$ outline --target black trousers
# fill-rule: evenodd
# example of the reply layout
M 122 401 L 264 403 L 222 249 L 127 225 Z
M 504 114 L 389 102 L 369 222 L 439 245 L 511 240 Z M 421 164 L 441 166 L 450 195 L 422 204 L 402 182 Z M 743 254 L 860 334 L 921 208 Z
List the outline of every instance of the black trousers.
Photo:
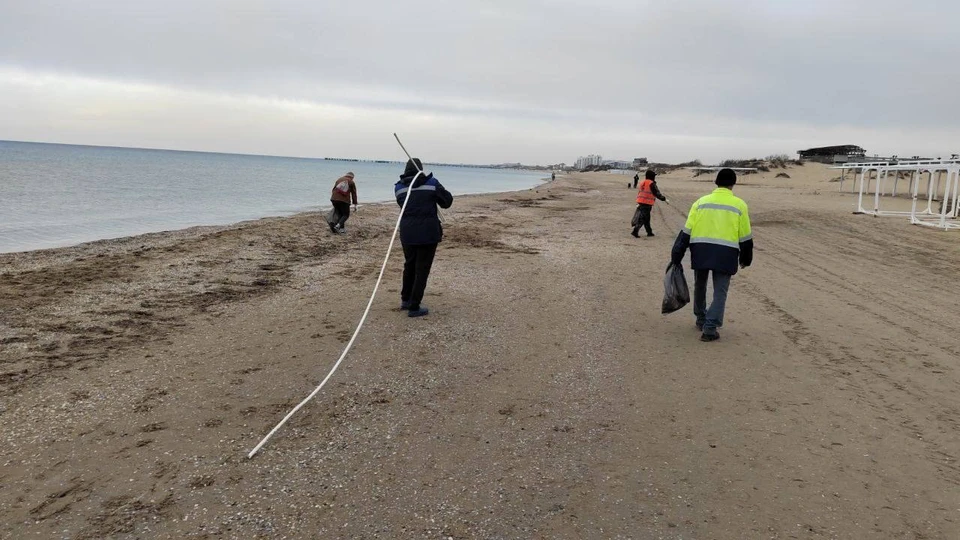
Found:
M 648 235 L 653 234 L 651 226 L 651 216 L 652 206 L 642 204 L 638 205 L 640 211 L 640 219 L 638 225 L 633 230 L 633 234 L 637 234 L 641 226 L 644 227 Z
M 409 303 L 409 310 L 419 310 L 438 244 L 428 244 L 426 245 L 404 245 L 403 248 L 405 260 L 404 265 L 401 295 L 401 301 Z
M 334 215 L 333 213 L 334 224 L 342 228 L 350 215 L 350 204 L 340 201 L 331 201 L 334 208 Z

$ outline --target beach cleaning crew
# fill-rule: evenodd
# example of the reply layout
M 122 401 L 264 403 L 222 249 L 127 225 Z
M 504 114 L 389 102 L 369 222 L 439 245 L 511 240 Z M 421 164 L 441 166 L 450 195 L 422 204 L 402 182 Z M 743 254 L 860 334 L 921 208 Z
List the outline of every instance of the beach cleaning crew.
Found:
M 328 218 L 328 224 L 332 232 L 340 234 L 345 233 L 345 224 L 350 215 L 350 207 L 351 199 L 355 208 L 358 203 L 356 186 L 353 172 L 347 172 L 345 175 L 337 179 L 332 190 L 331 201 L 333 205 L 333 209 Z
M 407 161 L 405 169 L 395 187 L 396 201 L 402 208 L 409 189 L 409 199 L 400 221 L 400 238 L 404 253 L 404 265 L 401 294 L 401 309 L 407 310 L 408 317 L 419 317 L 427 314 L 429 309 L 421 303 L 438 244 L 442 238 L 442 228 L 438 215 L 437 206 L 448 208 L 452 205 L 453 197 L 432 174 L 418 173 L 422 168 L 422 163 L 417 157 Z
M 648 237 L 655 236 L 651 227 L 651 212 L 657 198 L 666 202 L 668 201 L 659 190 L 655 180 L 656 174 L 655 170 L 647 170 L 645 174 L 645 179 L 641 182 L 636 201 L 638 206 L 634 214 L 639 214 L 638 219 L 635 220 L 634 227 L 631 233 L 632 236 L 639 237 L 638 233 L 641 226 L 645 228 Z
M 697 328 L 702 332 L 701 341 L 714 341 L 720 338 L 718 330 L 722 325 L 726 300 L 731 279 L 738 269 L 750 266 L 753 258 L 753 240 L 747 204 L 732 193 L 737 180 L 736 173 L 730 169 L 722 169 L 718 173 L 715 183 L 718 187 L 712 192 L 693 203 L 683 230 L 679 233 L 672 250 L 672 262 L 680 265 L 689 246 L 695 278 L 694 297 L 693 302 Z M 712 274 L 713 283 L 713 300 L 710 306 L 706 307 L 706 290 L 708 278 Z

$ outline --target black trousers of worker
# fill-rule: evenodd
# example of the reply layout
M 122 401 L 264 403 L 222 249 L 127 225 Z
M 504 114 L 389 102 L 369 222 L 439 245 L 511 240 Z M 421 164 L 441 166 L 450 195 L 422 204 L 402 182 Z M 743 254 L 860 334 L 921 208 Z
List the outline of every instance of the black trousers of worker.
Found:
M 333 224 L 343 228 L 350 215 L 350 204 L 340 201 L 331 201 L 335 210 L 333 217 Z
M 640 227 L 644 227 L 648 236 L 653 234 L 651 226 L 651 214 L 652 206 L 643 204 L 638 205 L 640 212 L 640 219 L 638 225 L 633 230 L 634 235 L 638 234 Z
M 405 258 L 401 294 L 401 301 L 408 302 L 410 311 L 418 310 L 424 294 L 428 278 L 436 252 L 437 244 L 427 244 L 425 245 L 403 245 L 403 249 Z

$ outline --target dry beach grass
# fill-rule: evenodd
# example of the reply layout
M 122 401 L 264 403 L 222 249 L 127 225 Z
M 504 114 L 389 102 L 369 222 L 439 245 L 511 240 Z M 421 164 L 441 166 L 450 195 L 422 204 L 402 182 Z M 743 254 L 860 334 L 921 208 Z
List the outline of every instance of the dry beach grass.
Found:
M 568 177 L 527 192 L 459 198 L 450 212 L 426 299 L 432 314 L 414 321 L 396 309 L 401 258 L 395 253 L 379 298 L 353 352 L 326 389 L 251 461 L 244 456 L 262 436 L 325 375 L 352 332 L 374 283 L 397 209 L 390 205 L 365 207 L 348 223 L 349 235 L 332 236 L 317 214 L 121 239 L 62 249 L 0 256 L 0 415 L 4 427 L 0 458 L 0 536 L 7 538 L 361 537 L 710 538 L 956 538 L 960 533 L 960 342 L 955 295 L 960 257 L 958 236 L 910 226 L 903 220 L 851 215 L 853 197 L 836 193 L 829 170 L 810 165 L 744 177 L 736 191 L 750 203 L 757 241 L 756 265 L 734 278 L 722 341 L 700 344 L 689 312 L 660 316 L 661 277 L 684 210 L 712 184 L 683 170 L 661 175 L 660 187 L 675 204 L 654 209 L 655 239 L 629 237 L 634 194 L 625 177 L 601 173 Z

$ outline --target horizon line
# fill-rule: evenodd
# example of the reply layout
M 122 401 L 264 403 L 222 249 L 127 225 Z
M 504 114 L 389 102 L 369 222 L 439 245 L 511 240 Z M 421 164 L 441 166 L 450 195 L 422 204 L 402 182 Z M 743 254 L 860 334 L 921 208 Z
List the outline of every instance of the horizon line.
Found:
M 16 140 L 0 139 L 0 143 L 6 142 L 15 143 L 51 145 L 130 150 L 142 150 L 168 152 L 180 152 L 238 156 L 245 156 L 290 159 L 354 161 L 365 162 L 405 163 L 407 160 L 389 160 L 370 158 L 333 157 L 329 156 L 315 157 L 288 155 L 215 151 L 166 148 L 108 145 L 68 143 L 60 142 Z M 513 163 L 507 162 L 496 164 L 453 163 L 424 161 L 425 164 L 436 165 L 457 165 L 477 167 L 493 167 Z M 512 162 L 525 166 L 541 166 L 539 165 L 526 165 L 521 162 Z

